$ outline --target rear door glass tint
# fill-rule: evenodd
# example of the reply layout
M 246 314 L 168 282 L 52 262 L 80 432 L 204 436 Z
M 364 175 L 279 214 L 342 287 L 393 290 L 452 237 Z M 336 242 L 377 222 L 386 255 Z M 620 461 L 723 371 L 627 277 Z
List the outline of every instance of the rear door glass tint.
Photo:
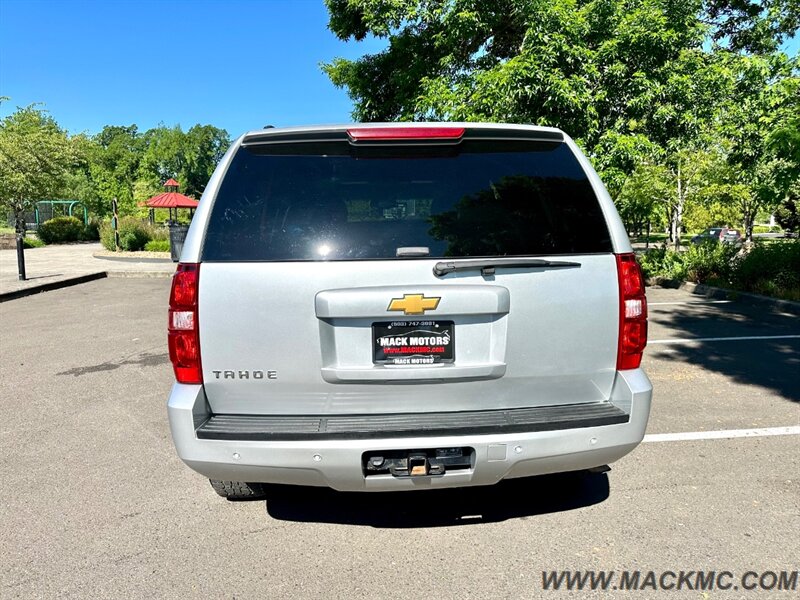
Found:
M 289 144 L 266 144 L 241 147 L 231 162 L 214 203 L 203 247 L 203 261 L 353 260 L 397 258 L 399 248 L 428 248 L 430 257 L 486 257 L 611 252 L 612 246 L 604 216 L 585 173 L 566 144 L 553 142 L 495 142 L 463 140 L 457 147 L 405 147 L 357 148 L 345 141 Z

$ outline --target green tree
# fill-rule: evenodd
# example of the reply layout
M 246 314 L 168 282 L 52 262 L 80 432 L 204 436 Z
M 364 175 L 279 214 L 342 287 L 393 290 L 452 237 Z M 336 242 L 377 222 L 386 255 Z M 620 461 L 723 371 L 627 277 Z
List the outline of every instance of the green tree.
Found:
M 783 183 L 787 191 L 786 195 L 776 210 L 775 215 L 778 222 L 783 228 L 793 232 L 800 232 L 800 116 L 795 116 L 785 124 L 775 129 L 767 141 L 768 148 L 774 157 L 780 159 L 785 166 L 781 173 L 784 179 Z
M 772 153 L 777 157 L 785 159 L 791 165 L 791 169 L 787 174 L 796 179 L 800 178 L 800 116 L 796 116 L 790 118 L 784 123 L 775 128 L 767 140 L 767 146 Z
M 761 0 L 757 2 L 750 0 L 707 0 L 704 4 L 704 21 L 710 25 L 712 38 L 716 43 L 723 44 L 735 51 L 743 50 L 752 53 L 768 53 L 776 50 L 786 38 L 796 34 L 800 21 L 800 3 L 796 0 Z
M 330 15 L 329 27 L 339 38 L 360 40 L 371 34 L 388 41 L 385 50 L 353 60 L 336 59 L 322 67 L 335 85 L 346 89 L 354 103 L 353 118 L 366 121 L 422 120 L 515 122 L 557 126 L 573 136 L 593 162 L 617 202 L 628 179 L 640 164 L 659 164 L 671 171 L 672 200 L 667 201 L 673 239 L 678 245 L 682 215 L 704 197 L 703 189 L 721 182 L 702 179 L 719 172 L 707 169 L 706 157 L 726 151 L 737 180 L 727 181 L 719 201 L 737 202 L 749 232 L 756 212 L 772 204 L 781 184 L 781 164 L 767 164 L 764 139 L 786 114 L 792 92 L 797 99 L 796 72 L 791 60 L 776 50 L 786 38 L 796 33 L 800 11 L 798 0 L 687 0 L 455 0 L 448 2 L 413 0 L 326 0 Z M 641 182 L 634 182 L 625 195 L 626 208 L 637 214 L 643 205 L 632 200 Z
M 47 112 L 33 105 L 19 109 L 0 121 L 0 207 L 13 214 L 18 234 L 25 234 L 25 213 L 31 211 L 39 200 L 55 197 L 62 188 L 71 168 L 76 162 L 77 152 L 67 135 Z
M 697 18 L 699 0 L 682 3 L 660 0 L 583 2 L 575 0 L 493 1 L 457 0 L 450 2 L 396 2 L 388 0 L 328 0 L 331 30 L 342 39 L 361 39 L 368 33 L 388 39 L 385 51 L 353 61 L 338 59 L 322 67 L 336 85 L 347 89 L 354 102 L 354 119 L 369 121 L 422 120 L 426 119 L 475 121 L 528 122 L 562 127 L 591 151 L 603 132 L 638 133 L 657 107 L 653 104 L 685 50 L 702 50 L 703 26 Z
M 713 145 L 714 151 L 706 151 L 704 165 L 700 172 L 699 183 L 694 196 L 683 216 L 683 222 L 687 230 L 701 230 L 714 226 L 741 226 L 741 212 L 739 206 L 742 196 L 748 194 L 748 188 L 737 182 L 734 171 L 728 162 L 725 150 L 718 143 Z
M 216 167 L 231 144 L 230 138 L 226 130 L 209 125 L 196 124 L 186 132 L 184 145 L 186 157 L 186 166 L 181 183 L 186 194 L 199 198 L 204 191 L 206 186 Z
M 725 197 L 706 201 L 689 204 L 683 218 L 683 223 L 686 231 L 693 232 L 698 232 L 711 227 L 719 227 L 730 226 L 736 228 L 741 226 L 738 208 Z
M 669 222 L 672 213 L 664 208 L 669 206 L 673 191 L 672 183 L 669 171 L 665 166 L 658 164 L 648 164 L 644 163 L 636 167 L 631 176 L 627 178 L 617 198 L 617 204 L 620 215 L 629 232 L 640 234 L 646 229 L 649 231 L 652 225 L 660 226 Z
M 186 163 L 184 134 L 179 126 L 170 127 L 160 125 L 145 132 L 142 138 L 144 149 L 138 175 L 140 179 L 146 179 L 159 186 L 169 178 L 175 178 L 180 181 L 185 170 Z
M 23 281 L 26 277 L 24 261 L 23 242 L 26 226 L 25 213 L 32 210 L 37 201 L 53 197 L 62 187 L 70 168 L 76 159 L 75 147 L 70 141 L 67 135 L 45 111 L 32 105 L 19 109 L 0 121 L 0 209 L 13 213 L 17 238 L 19 278 Z
M 121 214 L 131 214 L 136 211 L 134 196 L 134 188 L 143 152 L 143 143 L 136 124 L 128 126 L 107 126 L 98 134 L 94 136 L 88 149 L 89 171 L 95 195 L 95 200 L 90 209 L 97 215 L 106 215 L 110 213 L 112 200 L 117 198 Z
M 764 56 L 735 56 L 731 60 L 737 74 L 736 82 L 731 93 L 722 106 L 718 129 L 726 147 L 728 163 L 730 167 L 728 183 L 738 185 L 742 192 L 737 194 L 735 201 L 739 207 L 747 240 L 752 240 L 752 229 L 756 216 L 760 211 L 773 212 L 796 184 L 797 172 L 791 153 L 791 124 L 800 112 L 800 62 L 797 57 L 791 58 L 780 52 Z M 782 157 L 776 150 L 780 145 L 782 139 L 787 155 Z
M 197 124 L 184 133 L 179 126 L 172 127 L 160 126 L 147 131 L 143 137 L 144 151 L 138 174 L 140 180 L 144 180 L 146 184 L 140 184 L 140 189 L 145 190 L 157 189 L 169 178 L 176 178 L 181 185 L 181 193 L 199 198 L 218 163 L 230 144 L 230 139 L 226 131 L 209 125 Z
M 776 210 L 775 214 L 776 220 L 780 226 L 787 230 L 795 233 L 800 232 L 800 185 L 796 185 L 790 190 L 788 195 L 781 203 Z
M 93 215 L 102 214 L 99 196 L 91 175 L 90 164 L 90 156 L 94 149 L 92 140 L 83 133 L 70 138 L 74 149 L 76 160 L 65 178 L 62 189 L 57 192 L 56 198 L 79 200 Z

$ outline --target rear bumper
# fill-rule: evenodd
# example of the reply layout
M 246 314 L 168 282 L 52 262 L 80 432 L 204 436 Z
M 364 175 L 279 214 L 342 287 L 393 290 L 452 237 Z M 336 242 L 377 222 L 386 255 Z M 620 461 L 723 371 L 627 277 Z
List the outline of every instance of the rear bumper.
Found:
M 168 413 L 174 442 L 179 456 L 189 467 L 211 479 L 318 486 L 328 486 L 341 491 L 422 489 L 493 484 L 502 479 L 586 469 L 614 462 L 635 448 L 644 436 L 650 409 L 652 386 L 642 369 L 618 372 L 609 403 L 628 414 L 627 422 L 596 426 L 582 426 L 563 429 L 487 433 L 485 429 L 471 433 L 420 435 L 412 434 L 360 437 L 323 437 L 291 440 L 259 439 L 206 439 L 198 436 L 198 429 L 211 417 L 202 386 L 174 384 L 168 404 Z M 470 447 L 474 449 L 474 463 L 470 469 L 448 472 L 440 476 L 397 478 L 390 475 L 363 476 L 362 453 L 372 451 L 451 447 Z

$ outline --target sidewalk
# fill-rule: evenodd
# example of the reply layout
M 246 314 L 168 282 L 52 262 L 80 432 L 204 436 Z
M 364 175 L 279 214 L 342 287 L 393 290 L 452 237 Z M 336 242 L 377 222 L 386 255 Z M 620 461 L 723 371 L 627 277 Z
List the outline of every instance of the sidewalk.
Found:
M 0 250 L 0 294 L 24 290 L 50 284 L 57 284 L 81 277 L 100 277 L 106 274 L 110 277 L 122 277 L 126 276 L 141 277 L 169 277 L 175 272 L 175 264 L 170 261 L 143 260 L 139 261 L 97 258 L 92 255 L 103 250 L 101 243 L 82 243 L 78 244 L 55 245 L 25 250 L 25 258 L 27 281 L 19 281 L 18 276 L 16 250 Z

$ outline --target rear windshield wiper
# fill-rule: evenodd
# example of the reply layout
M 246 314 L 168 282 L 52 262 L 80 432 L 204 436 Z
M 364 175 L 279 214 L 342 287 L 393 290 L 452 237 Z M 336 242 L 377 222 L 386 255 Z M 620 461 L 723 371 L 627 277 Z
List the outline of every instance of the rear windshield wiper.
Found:
M 432 271 L 438 278 L 451 272 L 480 269 L 482 275 L 494 275 L 496 268 L 518 268 L 522 267 L 529 268 L 579 268 L 581 263 L 562 261 L 554 261 L 539 259 L 510 258 L 508 259 L 482 259 L 466 260 L 457 262 L 451 261 L 443 261 L 436 263 Z

